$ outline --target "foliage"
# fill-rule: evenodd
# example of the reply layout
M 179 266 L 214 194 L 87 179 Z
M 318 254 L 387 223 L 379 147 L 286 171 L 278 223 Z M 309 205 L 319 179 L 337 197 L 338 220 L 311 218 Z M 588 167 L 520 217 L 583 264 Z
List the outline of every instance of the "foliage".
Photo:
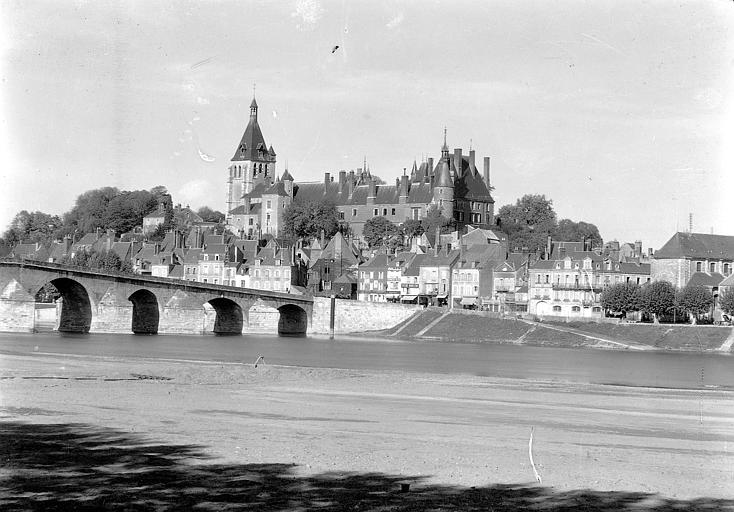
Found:
M 721 310 L 729 315 L 734 315 L 734 288 L 730 288 L 719 295 L 719 306 Z
M 381 216 L 376 216 L 366 221 L 363 228 L 363 235 L 370 248 L 380 247 L 378 246 L 386 245 L 388 241 L 397 236 L 399 236 L 399 229 L 395 224 L 385 217 Z
M 13 245 L 20 242 L 27 242 L 31 243 L 40 242 L 49 242 L 53 239 L 55 234 L 61 227 L 61 220 L 58 216 L 47 214 L 39 211 L 31 212 L 24 210 L 16 214 L 8 230 L 2 235 L 6 244 Z
M 676 305 L 679 310 L 687 312 L 691 315 L 691 320 L 694 324 L 697 316 L 709 311 L 713 303 L 713 296 L 710 290 L 703 286 L 699 285 L 688 285 L 678 292 L 676 299 Z
M 164 224 L 159 224 L 153 232 L 148 236 L 148 240 L 152 242 L 159 242 L 164 240 L 167 230 Z
M 64 226 L 70 233 L 76 230 L 82 233 L 89 233 L 94 231 L 98 228 L 105 228 L 106 211 L 110 201 L 121 192 L 115 187 L 103 187 L 103 188 L 91 190 L 85 192 L 77 197 L 74 207 L 68 212 L 64 214 Z
M 597 227 L 593 224 L 581 221 L 575 222 L 569 219 L 561 219 L 552 235 L 554 239 L 565 241 L 582 241 L 585 239 L 590 239 L 593 247 L 602 245 L 602 238 Z
M 443 234 L 451 232 L 455 228 L 456 224 L 455 219 L 448 219 L 443 216 L 440 208 L 434 203 L 429 206 L 426 212 L 426 216 L 420 221 L 424 231 L 428 233 L 432 236 L 435 233 L 437 226 Z
M 132 263 L 128 261 L 123 261 L 115 252 L 106 250 L 96 251 L 91 252 L 79 251 L 75 253 L 73 257 L 65 257 L 61 263 L 78 266 L 90 269 L 117 272 L 132 272 Z
M 136 226 L 142 225 L 143 217 L 154 209 L 158 203 L 156 196 L 144 190 L 136 191 L 124 191 L 110 200 L 105 211 L 102 219 L 105 229 L 111 229 L 118 233 L 125 233 L 130 231 Z
M 409 238 L 413 238 L 422 235 L 425 231 L 424 227 L 420 220 L 409 219 L 404 221 L 402 225 L 402 230 L 404 235 Z
M 670 283 L 666 281 L 656 281 L 646 285 L 640 290 L 639 310 L 652 314 L 656 323 L 659 316 L 668 313 L 675 307 L 676 299 L 676 291 L 674 286 Z
M 52 303 L 56 301 L 61 295 L 60 294 L 54 285 L 50 283 L 46 283 L 36 294 L 35 298 L 35 302 L 46 303 Z
M 291 239 L 304 238 L 304 239 L 321 237 L 322 229 L 325 235 L 328 239 L 337 232 L 340 226 L 339 213 L 336 207 L 332 204 L 320 202 L 307 202 L 303 203 L 295 201 L 289 205 L 284 214 L 284 231 L 285 237 Z
M 214 210 L 207 206 L 203 206 L 198 209 L 196 213 L 201 217 L 204 222 L 214 222 L 219 223 L 224 221 L 225 216 L 222 212 Z
M 528 194 L 517 200 L 516 204 L 502 206 L 498 213 L 498 224 L 501 229 L 508 234 L 510 249 L 525 248 L 530 251 L 539 252 L 546 245 L 547 237 L 555 232 L 556 226 L 556 215 L 553 209 L 552 200 L 548 199 L 543 195 L 536 195 Z
M 609 311 L 625 314 L 628 312 L 639 310 L 640 287 L 637 284 L 624 282 L 615 284 L 605 289 L 601 295 L 601 304 L 603 308 Z

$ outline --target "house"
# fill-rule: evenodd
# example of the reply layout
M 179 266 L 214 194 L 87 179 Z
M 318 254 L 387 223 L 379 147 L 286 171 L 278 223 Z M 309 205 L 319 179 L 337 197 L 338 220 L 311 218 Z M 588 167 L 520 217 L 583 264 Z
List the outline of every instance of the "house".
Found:
M 358 300 L 376 302 L 387 302 L 387 278 L 390 259 L 389 254 L 379 253 L 374 255 L 371 259 L 359 266 L 358 271 Z
M 307 288 L 315 294 L 322 292 L 330 294 L 332 281 L 346 272 L 355 271 L 361 260 L 360 251 L 338 231 L 322 251 L 316 260 L 311 259 L 307 280 Z
M 720 278 L 719 282 L 732 274 L 732 268 L 734 264 L 734 236 L 677 232 L 659 250 L 655 251 L 651 262 L 651 276 L 653 280 L 665 280 L 677 287 L 682 288 L 695 277 L 695 282 L 711 282 Z
M 425 295 L 419 303 L 420 295 L 420 265 L 427 256 L 425 253 L 414 254 L 416 255 L 411 259 L 406 261 L 400 278 L 401 302 L 406 303 L 414 303 L 427 304 L 428 300 Z
M 496 251 L 489 245 L 475 245 L 468 249 L 461 247 L 459 256 L 452 269 L 451 290 L 451 306 L 474 307 L 481 305 L 483 299 L 488 301 L 492 298 L 494 289 L 493 270 L 497 262 L 493 257 Z
M 603 316 L 600 300 L 601 294 L 606 287 L 621 283 L 631 283 L 642 286 L 650 281 L 650 264 L 620 262 L 615 259 L 606 258 L 594 251 L 568 252 L 563 258 L 535 261 L 528 270 L 528 311 L 539 316 L 557 316 L 583 318 L 598 318 Z
M 49 249 L 41 244 L 39 241 L 34 243 L 19 243 L 14 246 L 8 255 L 11 258 L 41 261 L 49 261 Z
M 388 302 L 400 302 L 403 291 L 402 292 L 403 275 L 409 265 L 417 255 L 411 252 L 401 252 L 390 259 L 387 269 L 387 279 L 385 296 Z
M 250 288 L 283 292 L 290 292 L 292 276 L 292 264 L 291 259 L 292 254 L 290 250 L 286 248 L 281 248 L 278 244 L 271 240 L 268 245 L 260 249 L 255 257 L 247 261 L 245 265 L 247 269 L 246 272 L 250 276 L 249 283 Z
M 164 224 L 166 215 L 166 206 L 164 202 L 160 202 L 156 209 L 152 211 L 143 217 L 143 232 L 147 235 L 153 234 L 160 225 Z
M 452 269 L 461 254 L 459 250 L 448 251 L 446 248 L 442 251 L 435 247 L 433 254 L 429 254 L 424 257 L 419 264 L 419 295 L 425 298 L 430 304 L 437 305 L 441 305 L 448 304 L 451 289 Z

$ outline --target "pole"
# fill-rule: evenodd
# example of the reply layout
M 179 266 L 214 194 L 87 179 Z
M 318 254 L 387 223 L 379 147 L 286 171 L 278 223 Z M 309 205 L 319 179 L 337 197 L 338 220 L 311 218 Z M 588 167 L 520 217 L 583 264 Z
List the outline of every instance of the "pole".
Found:
M 330 327 L 329 332 L 330 334 L 329 339 L 332 340 L 334 339 L 335 312 L 335 296 L 333 293 L 330 297 Z

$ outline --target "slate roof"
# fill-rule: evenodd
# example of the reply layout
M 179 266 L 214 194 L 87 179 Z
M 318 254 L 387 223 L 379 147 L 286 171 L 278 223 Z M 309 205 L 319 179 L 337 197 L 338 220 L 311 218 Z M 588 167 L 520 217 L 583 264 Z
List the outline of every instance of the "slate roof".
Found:
M 390 257 L 386 254 L 377 254 L 366 262 L 359 266 L 360 270 L 364 269 L 375 268 L 388 268 Z
M 421 264 L 428 255 L 426 254 L 416 254 L 412 261 L 407 265 L 404 271 L 403 275 L 408 276 L 419 276 L 419 269 Z
M 201 255 L 203 251 L 203 249 L 196 248 L 198 249 L 189 249 L 185 252 L 183 260 L 183 264 L 190 265 L 197 265 Z
M 274 151 L 272 155 L 266 144 L 257 119 L 257 105 L 254 98 L 250 106 L 255 111 L 251 115 L 247 126 L 231 160 L 232 161 L 274 161 Z
M 734 236 L 704 234 L 700 233 L 691 233 L 677 232 L 673 236 L 663 247 L 654 253 L 654 258 L 659 259 L 680 259 L 684 258 L 717 259 L 734 259 Z
M 245 204 L 241 205 L 230 211 L 231 214 L 236 215 L 257 215 L 261 213 L 262 207 L 261 203 L 251 203 L 250 207 L 248 212 Z
M 650 275 L 650 270 L 651 266 L 647 263 L 623 262 L 619 262 L 619 272 L 626 274 L 637 274 Z
M 725 279 L 723 275 L 719 273 L 694 272 L 686 285 L 698 285 L 708 287 L 715 287 L 720 286 Z
M 36 260 L 41 261 L 46 261 L 49 256 L 49 251 L 41 245 L 37 245 L 34 243 L 20 243 L 14 246 L 10 254 L 12 257 Z
M 278 180 L 274 183 L 261 194 L 266 195 L 264 194 L 272 195 L 276 195 L 286 197 L 290 195 L 285 191 L 285 186 L 283 182 Z
M 721 287 L 734 287 L 734 274 L 731 274 L 718 285 Z

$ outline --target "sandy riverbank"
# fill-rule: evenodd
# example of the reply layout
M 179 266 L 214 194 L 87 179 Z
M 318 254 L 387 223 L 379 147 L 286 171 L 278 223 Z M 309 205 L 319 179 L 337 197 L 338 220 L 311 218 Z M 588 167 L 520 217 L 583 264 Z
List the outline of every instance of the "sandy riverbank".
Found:
M 204 495 L 217 495 L 220 506 L 234 496 L 260 504 L 252 510 L 288 510 L 331 500 L 333 510 L 375 508 L 380 503 L 393 507 L 384 510 L 424 510 L 441 503 L 464 504 L 457 509 L 486 509 L 490 502 L 514 510 L 531 498 L 552 507 L 576 503 L 603 510 L 637 510 L 659 506 L 665 499 L 682 500 L 704 497 L 705 501 L 678 503 L 693 510 L 734 505 L 712 501 L 734 495 L 734 457 L 727 448 L 734 441 L 731 391 L 688 391 L 600 386 L 396 372 L 374 372 L 205 363 L 164 363 L 146 360 L 2 355 L 0 367 L 0 419 L 3 429 L 4 495 L 9 496 L 31 489 L 41 473 L 52 499 L 102 498 L 123 503 L 136 493 L 164 505 L 178 493 L 200 503 Z M 543 484 L 535 484 L 527 450 L 531 426 L 534 430 L 533 456 Z M 394 494 L 399 482 L 413 482 L 410 497 Z M 57 453 L 33 445 L 38 440 L 62 444 Z M 72 474 L 78 488 L 61 485 Z M 120 476 L 131 471 L 141 476 L 136 480 Z M 349 492 L 344 495 L 345 475 L 349 474 Z M 101 483 L 115 492 L 107 496 Z

